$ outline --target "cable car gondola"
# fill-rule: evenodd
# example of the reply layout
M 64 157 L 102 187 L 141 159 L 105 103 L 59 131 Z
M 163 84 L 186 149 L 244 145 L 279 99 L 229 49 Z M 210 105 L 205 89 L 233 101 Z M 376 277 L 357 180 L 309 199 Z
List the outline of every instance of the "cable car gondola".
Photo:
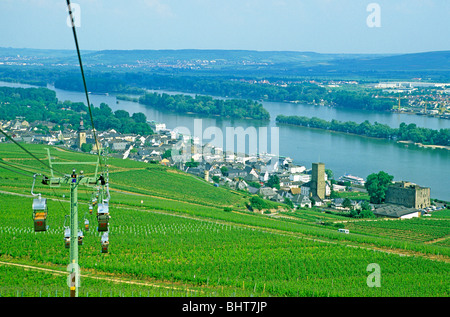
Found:
M 65 248 L 70 248 L 70 228 L 66 227 L 64 233 L 64 240 Z
M 101 252 L 104 253 L 108 253 L 109 243 L 109 241 L 108 232 L 104 232 L 101 239 Z
M 44 198 L 39 197 L 34 199 L 33 200 L 32 208 L 33 208 L 34 232 L 40 232 L 45 231 L 48 229 L 47 222 L 47 217 L 48 211 L 47 204 L 47 200 Z
M 107 202 L 103 202 L 103 203 L 98 205 L 97 213 L 98 227 L 98 231 L 101 232 L 108 231 L 108 226 L 110 217 L 109 212 L 109 206 Z
M 46 231 L 48 228 L 47 221 L 48 209 L 47 204 L 47 200 L 41 197 L 41 194 L 36 194 L 33 192 L 36 180 L 38 174 L 34 174 L 33 178 L 33 182 L 31 190 L 31 194 L 35 197 L 32 204 L 33 213 L 34 231 L 39 232 Z
M 82 230 L 79 230 L 78 233 L 78 245 L 83 245 L 83 240 L 84 236 Z

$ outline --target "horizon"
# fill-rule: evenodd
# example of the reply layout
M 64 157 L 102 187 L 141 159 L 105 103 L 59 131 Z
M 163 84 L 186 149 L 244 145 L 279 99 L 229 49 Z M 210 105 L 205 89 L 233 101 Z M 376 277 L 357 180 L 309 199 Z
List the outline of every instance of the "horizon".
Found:
M 81 51 L 88 52 L 115 51 L 233 51 L 254 52 L 271 53 L 269 52 L 280 53 L 286 52 L 291 53 L 310 53 L 322 55 L 405 55 L 420 54 L 429 53 L 450 52 L 450 49 L 442 50 L 421 51 L 417 51 L 404 53 L 360 53 L 344 53 L 346 52 L 338 53 L 310 51 L 282 50 L 268 50 L 246 49 L 237 49 L 217 48 L 219 49 L 211 48 L 181 48 L 173 49 L 169 48 L 153 49 L 132 48 L 122 49 L 116 49 L 112 48 L 110 49 L 81 49 Z M 24 47 L 12 47 L 0 46 L 0 49 L 23 50 L 31 50 L 54 51 L 74 51 L 74 49 L 68 48 L 46 48 Z

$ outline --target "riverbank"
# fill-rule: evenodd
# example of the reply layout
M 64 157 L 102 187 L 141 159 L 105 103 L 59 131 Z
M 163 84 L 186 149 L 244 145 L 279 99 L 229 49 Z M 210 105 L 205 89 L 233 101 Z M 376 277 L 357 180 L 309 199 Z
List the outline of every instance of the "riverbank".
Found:
M 310 128 L 315 128 L 325 130 L 381 139 L 403 141 L 415 144 L 419 146 L 433 148 L 450 149 L 450 129 L 443 129 L 437 130 L 426 128 L 416 127 L 418 125 L 401 123 L 398 128 L 393 128 L 385 124 L 376 123 L 372 124 L 367 120 L 359 124 L 352 121 L 343 122 L 335 120 L 328 121 L 315 117 L 310 118 L 303 116 L 290 116 L 278 115 L 275 122 L 279 123 Z
M 282 123 L 283 125 L 295 127 L 300 127 L 315 130 L 325 130 L 330 132 L 331 133 L 339 133 L 347 135 L 355 136 L 364 138 L 369 139 L 376 140 L 393 141 L 383 138 L 370 136 L 344 132 L 340 131 L 329 130 L 313 127 L 308 127 L 292 124 L 286 123 Z M 413 145 L 425 148 L 450 150 L 450 146 L 430 145 L 428 145 L 420 143 L 416 143 L 412 141 L 396 141 L 396 143 L 409 145 Z
M 439 114 L 423 113 L 424 109 L 407 111 L 402 111 L 394 110 L 394 109 L 390 111 L 389 112 L 401 114 L 412 115 L 423 116 L 432 118 L 441 119 L 450 120 L 450 113 Z
M 406 144 L 410 144 L 415 145 L 421 147 L 429 148 L 434 149 L 443 149 L 450 150 L 450 146 L 434 145 L 428 145 L 420 143 L 416 143 L 412 141 L 397 141 L 397 143 Z

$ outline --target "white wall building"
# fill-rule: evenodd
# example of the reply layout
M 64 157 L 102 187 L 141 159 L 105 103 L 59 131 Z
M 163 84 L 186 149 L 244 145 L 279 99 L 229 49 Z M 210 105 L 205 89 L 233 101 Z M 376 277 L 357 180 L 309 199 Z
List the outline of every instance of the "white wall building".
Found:
M 290 180 L 294 182 L 303 182 L 305 183 L 310 181 L 311 179 L 311 175 L 309 174 L 290 174 L 289 177 Z

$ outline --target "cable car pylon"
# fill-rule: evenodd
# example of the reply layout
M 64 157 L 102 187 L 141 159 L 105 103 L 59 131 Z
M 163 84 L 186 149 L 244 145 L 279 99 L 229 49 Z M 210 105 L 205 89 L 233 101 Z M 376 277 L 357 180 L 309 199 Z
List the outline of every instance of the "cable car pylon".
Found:
M 80 232 L 78 224 L 78 187 L 81 185 L 94 188 L 100 184 L 103 187 L 108 186 L 102 175 L 98 178 L 98 172 L 99 160 L 91 162 L 53 162 L 50 153 L 50 149 L 47 148 L 49 163 L 51 170 L 51 177 L 42 182 L 52 187 L 59 187 L 62 185 L 70 185 L 70 203 L 69 228 L 65 227 L 65 245 L 69 247 L 70 251 L 70 260 L 68 270 L 70 272 L 69 279 L 70 297 L 78 297 L 78 288 L 80 284 L 80 278 L 78 260 L 78 246 L 82 244 L 82 240 L 83 236 Z M 52 166 L 57 164 L 62 165 L 95 165 L 95 172 L 93 177 L 85 176 L 82 170 L 78 174 L 75 168 L 73 169 L 71 174 L 68 174 L 62 177 L 55 177 Z M 108 197 L 104 200 L 109 201 L 109 190 L 108 193 Z

